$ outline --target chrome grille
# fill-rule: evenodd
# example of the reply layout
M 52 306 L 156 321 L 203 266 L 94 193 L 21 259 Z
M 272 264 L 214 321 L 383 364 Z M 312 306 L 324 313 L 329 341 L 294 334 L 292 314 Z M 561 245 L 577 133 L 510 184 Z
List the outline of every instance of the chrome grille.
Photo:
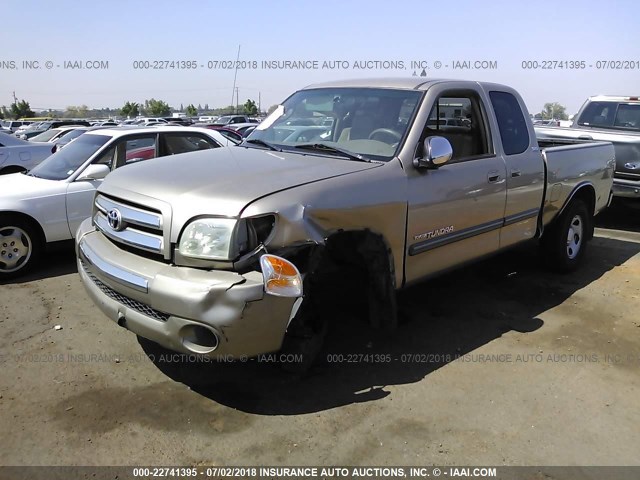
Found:
M 163 218 L 161 213 L 144 209 L 118 201 L 117 201 L 100 194 L 96 196 L 95 203 L 96 210 L 93 219 L 94 225 L 111 241 L 156 254 L 164 255 Z
M 128 297 L 117 292 L 105 284 L 101 281 L 87 269 L 85 263 L 81 259 L 81 264 L 86 274 L 104 294 L 127 307 L 142 314 L 162 322 L 166 322 L 170 315 L 166 313 L 156 310 L 149 306 L 143 303 Z

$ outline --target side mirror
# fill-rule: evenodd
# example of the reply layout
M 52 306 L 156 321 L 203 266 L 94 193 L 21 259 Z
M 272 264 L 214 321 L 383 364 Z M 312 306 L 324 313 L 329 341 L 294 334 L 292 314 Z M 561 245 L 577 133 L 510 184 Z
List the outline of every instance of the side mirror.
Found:
M 415 168 L 428 168 L 432 169 L 437 168 L 447 163 L 452 158 L 453 152 L 451 144 L 445 137 L 437 136 L 426 137 L 424 144 L 424 158 L 415 158 L 413 162 Z
M 107 165 L 103 164 L 90 164 L 76 179 L 76 181 L 82 181 L 99 180 L 103 179 L 110 173 L 110 169 Z

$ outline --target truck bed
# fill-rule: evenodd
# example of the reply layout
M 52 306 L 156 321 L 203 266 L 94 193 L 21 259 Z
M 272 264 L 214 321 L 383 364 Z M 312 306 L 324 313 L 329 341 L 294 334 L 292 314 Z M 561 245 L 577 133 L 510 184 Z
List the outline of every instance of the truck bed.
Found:
M 572 141 L 568 139 L 539 139 L 538 141 L 545 164 L 547 181 L 545 198 L 542 210 L 542 222 L 545 226 L 556 216 L 558 212 L 565 204 L 570 194 L 579 184 L 590 182 L 596 186 L 596 202 L 594 208 L 594 215 L 607 206 L 609 201 L 611 182 L 603 182 L 602 158 L 609 158 L 608 167 L 604 174 L 604 178 L 612 178 L 615 162 L 615 152 L 613 144 L 609 142 L 597 142 L 585 140 Z

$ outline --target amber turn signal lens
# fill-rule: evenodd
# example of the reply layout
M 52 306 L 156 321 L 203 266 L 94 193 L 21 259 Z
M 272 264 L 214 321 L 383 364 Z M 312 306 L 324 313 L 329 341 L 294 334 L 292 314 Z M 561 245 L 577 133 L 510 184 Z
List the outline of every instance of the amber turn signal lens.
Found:
M 302 296 L 302 279 L 300 273 L 294 264 L 283 258 L 273 255 L 265 254 L 260 258 L 260 262 L 264 281 L 265 292 L 277 296 L 294 297 L 298 297 Z

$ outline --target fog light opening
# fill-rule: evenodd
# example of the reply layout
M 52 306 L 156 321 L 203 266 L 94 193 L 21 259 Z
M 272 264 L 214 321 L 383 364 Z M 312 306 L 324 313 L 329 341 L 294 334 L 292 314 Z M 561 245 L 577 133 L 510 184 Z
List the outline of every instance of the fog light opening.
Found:
M 180 335 L 183 345 L 189 350 L 195 353 L 204 354 L 209 353 L 215 350 L 219 343 L 217 335 L 209 328 L 199 325 L 190 324 L 183 327 L 180 331 Z

